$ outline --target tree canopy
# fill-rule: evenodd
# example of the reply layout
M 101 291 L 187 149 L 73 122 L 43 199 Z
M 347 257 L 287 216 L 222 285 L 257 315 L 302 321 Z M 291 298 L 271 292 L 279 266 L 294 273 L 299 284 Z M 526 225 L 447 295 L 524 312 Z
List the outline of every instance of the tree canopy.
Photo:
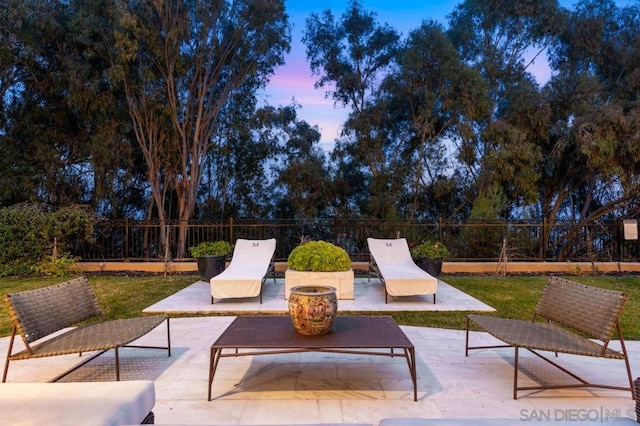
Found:
M 258 96 L 290 49 L 291 26 L 283 0 L 171 0 L 72 0 L 68 1 L 0 0 L 0 168 L 0 207 L 31 201 L 57 207 L 85 204 L 100 217 L 145 218 L 166 222 L 241 217 L 302 219 L 325 218 L 487 219 L 584 220 L 638 217 L 640 183 L 640 5 L 619 6 L 613 1 L 584 0 L 567 9 L 556 1 L 463 0 L 455 7 L 445 24 L 426 19 L 404 35 L 355 0 L 339 16 L 330 10 L 308 15 L 302 39 L 317 88 L 350 112 L 332 152 L 321 151 L 319 128 L 298 119 L 299 105 L 268 105 Z M 538 82 L 530 69 L 537 61 L 549 61 L 551 80 Z M 184 254 L 185 234 L 179 235 L 179 253 Z

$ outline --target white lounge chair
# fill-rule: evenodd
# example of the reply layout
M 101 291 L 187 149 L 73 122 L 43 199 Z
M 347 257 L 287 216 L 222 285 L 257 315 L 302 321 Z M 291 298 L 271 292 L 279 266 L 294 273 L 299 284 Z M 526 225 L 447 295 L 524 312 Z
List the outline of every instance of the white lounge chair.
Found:
M 433 294 L 433 300 L 436 304 L 436 295 L 438 284 L 438 279 L 429 274 L 416 265 L 412 259 L 406 239 L 383 239 L 367 238 L 368 245 L 371 256 L 370 271 L 378 275 L 385 286 L 385 303 L 387 303 L 387 296 L 409 296 Z
M 228 267 L 221 273 L 210 279 L 212 305 L 216 297 L 221 299 L 228 298 L 243 298 L 260 296 L 260 303 L 262 303 L 262 286 L 269 270 L 273 268 L 273 258 L 276 246 L 276 238 L 265 240 L 252 240 L 240 239 L 236 240 L 232 259 Z

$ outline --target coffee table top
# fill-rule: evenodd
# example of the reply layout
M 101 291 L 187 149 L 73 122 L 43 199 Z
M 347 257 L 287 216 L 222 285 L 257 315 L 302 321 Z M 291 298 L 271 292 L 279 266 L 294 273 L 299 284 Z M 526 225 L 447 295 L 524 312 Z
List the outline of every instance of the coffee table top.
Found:
M 289 316 L 242 316 L 235 319 L 213 344 L 211 348 L 301 348 L 305 349 L 324 348 L 413 348 L 413 344 L 390 316 L 337 316 L 329 333 L 322 335 L 306 336 L 296 332 Z

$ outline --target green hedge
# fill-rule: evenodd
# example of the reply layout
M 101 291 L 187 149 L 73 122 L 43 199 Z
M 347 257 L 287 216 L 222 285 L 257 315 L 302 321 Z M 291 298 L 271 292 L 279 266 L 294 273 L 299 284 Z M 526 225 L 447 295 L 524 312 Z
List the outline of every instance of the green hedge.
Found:
M 91 239 L 93 230 L 93 217 L 85 208 L 77 206 L 67 207 L 52 211 L 48 211 L 42 206 L 34 204 L 19 204 L 0 209 L 0 272 L 0 276 L 43 274 L 49 275 L 62 273 L 59 269 L 68 269 L 72 261 L 67 252 L 75 242 Z M 58 253 L 53 253 L 55 245 Z

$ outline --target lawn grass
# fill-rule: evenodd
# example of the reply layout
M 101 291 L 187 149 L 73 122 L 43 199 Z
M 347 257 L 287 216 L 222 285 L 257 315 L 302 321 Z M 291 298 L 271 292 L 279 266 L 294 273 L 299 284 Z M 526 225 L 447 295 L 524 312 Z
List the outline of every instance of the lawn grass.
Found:
M 124 318 L 140 315 L 143 309 L 186 287 L 200 278 L 194 275 L 172 275 L 170 276 L 90 276 L 89 281 L 95 291 L 107 319 Z M 546 276 L 480 276 L 447 275 L 440 277 L 447 283 L 497 309 L 496 315 L 513 318 L 530 319 L 538 299 L 546 282 Z M 640 340 L 640 276 L 635 275 L 623 276 L 572 276 L 567 278 L 585 284 L 627 292 L 629 297 L 622 316 L 622 329 L 626 340 Z M 418 311 L 384 312 L 384 314 L 393 316 L 398 324 L 464 330 L 466 316 L 469 312 Z M 0 296 L 10 293 L 43 287 L 72 278 L 0 278 Z M 0 336 L 8 336 L 11 331 L 11 322 L 5 305 L 3 302 L 0 306 Z

